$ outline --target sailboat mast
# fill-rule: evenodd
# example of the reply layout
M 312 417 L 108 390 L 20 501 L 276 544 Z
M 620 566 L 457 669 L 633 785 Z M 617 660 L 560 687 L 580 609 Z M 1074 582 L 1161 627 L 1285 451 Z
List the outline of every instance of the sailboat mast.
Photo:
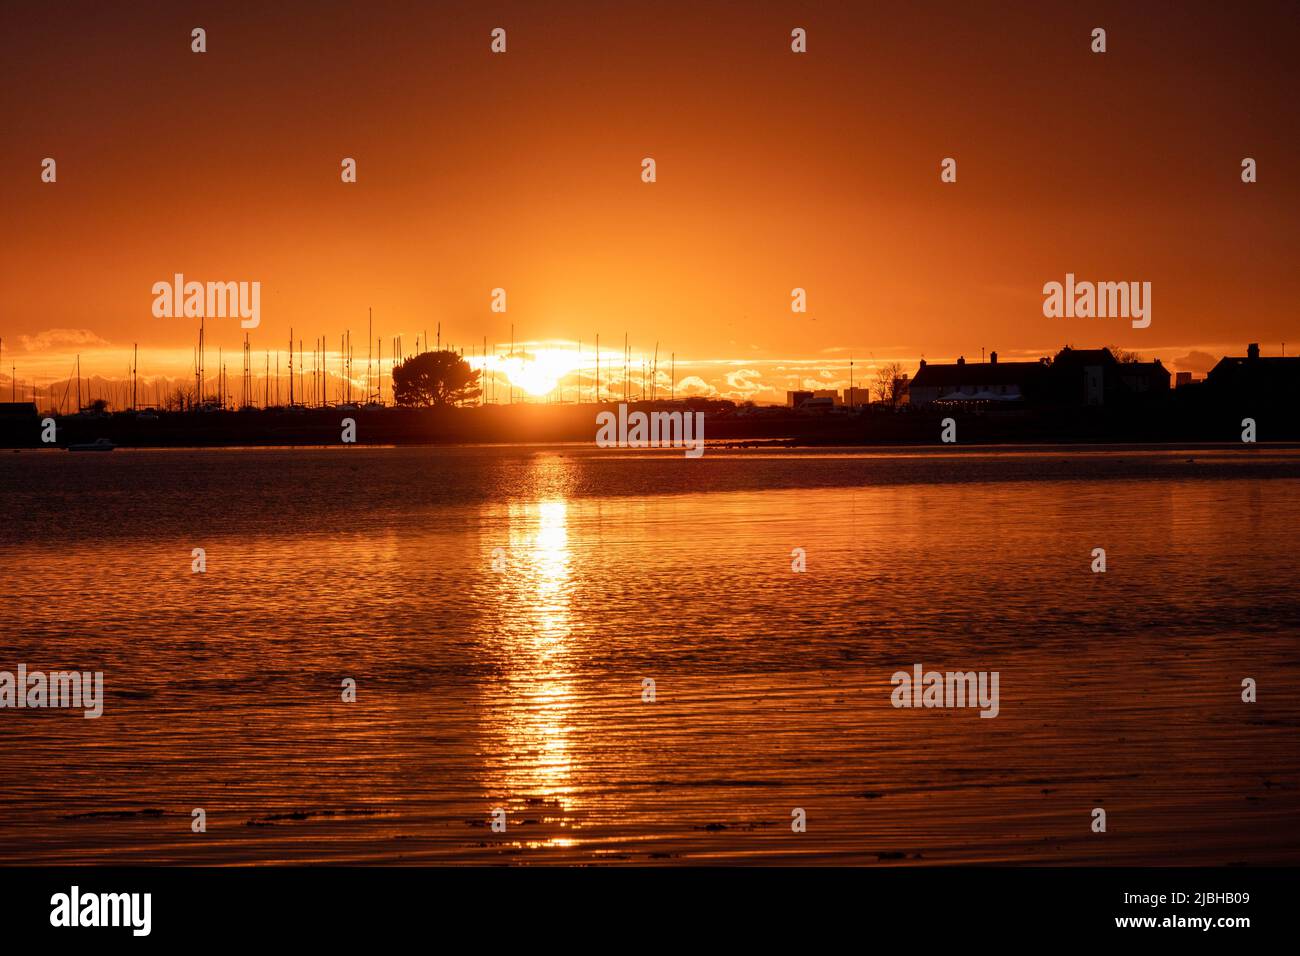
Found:
M 204 321 L 201 316 L 200 328 L 194 354 L 195 388 L 195 397 L 194 401 L 196 406 L 202 402 L 202 362 L 200 357 L 200 353 L 203 345 L 203 337 Z
M 654 356 L 651 372 L 651 402 L 655 400 L 657 393 L 657 358 L 659 343 L 660 342 L 656 341 Z

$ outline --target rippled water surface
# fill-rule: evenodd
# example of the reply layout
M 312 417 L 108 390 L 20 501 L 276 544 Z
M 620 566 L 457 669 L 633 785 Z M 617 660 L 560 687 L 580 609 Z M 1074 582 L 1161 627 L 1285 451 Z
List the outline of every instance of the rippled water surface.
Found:
M 103 670 L 107 701 L 98 721 L 67 710 L 0 709 L 0 859 L 6 862 L 227 863 L 302 862 L 802 862 L 901 865 L 974 861 L 1032 863 L 1294 863 L 1300 860 L 1300 452 L 1262 448 L 836 452 L 711 450 L 701 459 L 562 448 L 294 449 L 2 454 L 0 466 L 0 670 Z M 891 674 L 919 663 L 930 669 L 1000 672 L 1000 713 L 891 707 Z M 1258 703 L 1241 702 L 1244 677 L 1258 681 Z M 205 548 L 207 573 L 191 573 L 192 549 Z M 207 833 L 191 832 L 191 810 L 206 810 Z M 1090 831 L 1095 807 L 1107 810 L 1107 833 Z M 1095 547 L 1106 548 L 1107 573 L 1090 571 Z M 807 812 L 807 833 L 791 832 L 793 809 Z M 506 810 L 506 833 L 489 828 L 493 809 Z M 356 703 L 340 700 L 345 678 L 357 681 Z M 807 572 L 792 572 L 793 549 L 805 549 Z

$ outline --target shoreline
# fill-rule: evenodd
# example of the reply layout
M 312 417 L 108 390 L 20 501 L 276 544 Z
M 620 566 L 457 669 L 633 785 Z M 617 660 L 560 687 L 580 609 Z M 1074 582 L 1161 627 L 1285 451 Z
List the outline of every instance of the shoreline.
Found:
M 956 444 L 905 442 L 824 442 L 796 439 L 722 439 L 706 442 L 706 452 L 780 452 L 852 455 L 862 453 L 881 456 L 1011 454 L 1096 454 L 1119 453 L 1227 452 L 1236 449 L 1257 453 L 1300 451 L 1300 440 L 1287 440 L 1246 443 L 1226 441 L 1008 441 Z M 438 441 L 391 443 L 314 443 L 304 442 L 267 444 L 233 443 L 211 444 L 115 445 L 113 452 L 286 451 L 347 450 L 354 447 L 369 450 L 420 448 L 462 451 L 493 450 L 582 453 L 610 457 L 681 457 L 680 447 L 602 448 L 591 441 L 560 441 L 528 440 L 509 442 Z M 0 453 L 62 453 L 70 450 L 62 444 L 31 447 L 0 447 Z
M 1048 406 L 1013 409 L 980 407 L 869 408 L 811 415 L 779 407 L 742 407 L 716 400 L 628 403 L 628 409 L 655 414 L 702 413 L 703 435 L 708 449 L 761 448 L 909 447 L 1147 445 L 1166 446 L 1300 444 L 1300 414 L 1288 407 L 1262 406 L 1254 408 L 1168 404 L 1135 406 Z M 617 403 L 577 405 L 486 405 L 466 407 L 344 407 L 247 409 L 239 411 L 125 412 L 55 416 L 35 412 L 0 418 L 0 449 L 63 448 L 106 441 L 119 448 L 278 447 L 514 445 L 595 444 L 601 414 L 619 408 Z M 1251 420 L 1253 442 L 1245 442 L 1244 420 Z

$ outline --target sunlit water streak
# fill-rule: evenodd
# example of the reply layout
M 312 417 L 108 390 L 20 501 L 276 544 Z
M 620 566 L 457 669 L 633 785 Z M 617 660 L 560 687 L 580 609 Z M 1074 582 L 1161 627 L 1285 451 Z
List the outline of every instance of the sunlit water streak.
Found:
M 1137 863 L 1293 862 L 1300 856 L 1299 656 L 1300 453 L 1236 449 L 1000 452 L 993 454 L 713 452 L 699 460 L 578 450 L 427 448 L 116 453 L 88 460 L 56 452 L 0 456 L 0 667 L 103 669 L 108 690 L 103 719 L 63 711 L 0 710 L 0 859 L 9 862 L 843 862 L 896 865 L 966 861 Z M 1001 716 L 891 708 L 889 675 L 912 665 L 1001 672 Z M 1259 703 L 1239 701 L 1243 676 L 1260 681 Z M 1088 570 L 1095 546 L 1108 549 L 1107 574 Z M 190 573 L 193 547 L 207 549 L 208 573 Z M 1110 815 L 1105 836 L 1088 829 L 1096 806 Z M 208 833 L 190 832 L 192 808 L 207 810 Z M 807 810 L 808 833 L 791 833 L 792 808 Z M 790 571 L 794 547 L 807 549 L 808 573 Z M 357 703 L 339 699 L 345 677 L 358 681 Z M 506 834 L 489 829 L 493 809 L 507 811 Z M 656 702 L 642 702 L 645 677 L 656 680 Z

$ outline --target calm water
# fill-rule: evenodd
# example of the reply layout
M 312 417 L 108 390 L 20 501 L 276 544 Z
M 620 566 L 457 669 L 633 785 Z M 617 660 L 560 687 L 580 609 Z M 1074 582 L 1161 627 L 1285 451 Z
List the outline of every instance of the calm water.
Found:
M 98 721 L 64 710 L 0 710 L 0 862 L 230 863 L 301 862 L 800 862 L 905 865 L 978 861 L 1042 863 L 1294 863 L 1300 860 L 1300 452 L 1238 447 L 1193 450 L 793 452 L 711 451 L 701 459 L 562 448 L 238 450 L 0 454 L 0 668 L 103 670 L 107 703 Z M 889 676 L 920 662 L 930 670 L 999 670 L 1002 711 L 893 709 Z M 1240 702 L 1242 677 L 1259 681 L 1258 703 Z M 1106 548 L 1108 573 L 1090 572 L 1092 548 Z M 1092 808 L 1107 809 L 1108 833 L 1091 833 Z M 206 549 L 207 573 L 191 574 L 191 548 Z M 806 549 L 807 573 L 791 572 L 791 549 Z M 206 809 L 207 833 L 190 832 L 194 807 Z M 807 811 L 807 833 L 790 832 L 794 807 Z M 495 807 L 508 812 L 504 835 L 487 826 Z M 357 680 L 357 702 L 341 702 L 341 681 Z M 642 702 L 642 679 L 656 681 L 656 702 Z

